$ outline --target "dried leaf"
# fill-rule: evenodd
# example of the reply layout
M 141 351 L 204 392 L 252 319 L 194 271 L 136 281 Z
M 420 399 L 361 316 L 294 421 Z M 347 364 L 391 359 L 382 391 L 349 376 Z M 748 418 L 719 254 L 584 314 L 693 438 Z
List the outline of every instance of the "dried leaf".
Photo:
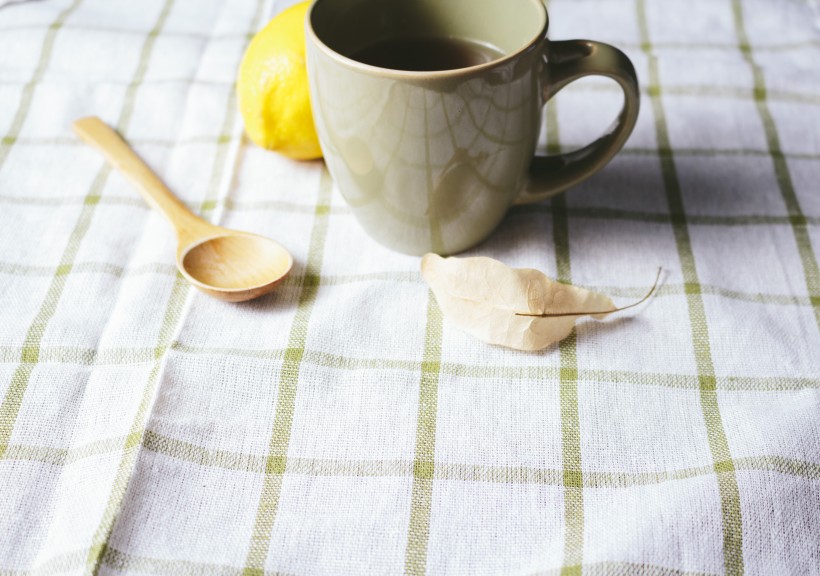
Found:
M 496 260 L 485 257 L 459 258 L 443 258 L 430 252 L 421 259 L 421 274 L 432 290 L 445 317 L 459 328 L 486 342 L 526 351 L 540 350 L 570 334 L 577 318 L 586 314 L 601 320 L 607 315 L 641 303 L 651 295 L 655 287 L 639 302 L 624 308 L 616 308 L 609 297 L 585 289 L 552 281 L 542 272 L 532 269 L 513 269 Z

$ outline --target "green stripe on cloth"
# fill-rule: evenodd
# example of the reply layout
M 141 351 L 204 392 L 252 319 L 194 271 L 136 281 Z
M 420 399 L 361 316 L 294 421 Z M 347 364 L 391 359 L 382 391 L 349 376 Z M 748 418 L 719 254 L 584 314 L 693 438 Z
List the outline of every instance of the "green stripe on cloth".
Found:
M 27 197 L 8 196 L 0 195 L 0 203 L 15 205 L 56 207 L 72 205 L 82 205 L 88 203 L 87 196 L 80 196 L 72 197 L 66 196 L 44 197 Z M 95 204 L 116 205 L 128 205 L 146 211 L 150 209 L 141 199 L 133 197 L 120 197 L 112 195 L 113 196 L 99 197 L 94 199 Z
M 408 575 L 418 576 L 426 574 L 434 482 L 439 379 L 440 375 L 443 317 L 432 292 L 427 290 L 428 303 L 426 313 L 424 348 L 420 373 L 412 484 L 404 563 L 404 572 Z M 427 116 L 428 108 L 425 95 L 425 129 L 426 187 L 429 196 L 434 189 L 433 175 L 431 170 L 430 129 Z M 437 220 L 430 234 L 432 251 L 439 253 L 444 251 L 439 224 Z M 456 140 L 448 118 L 447 125 L 451 142 Z M 478 126 L 468 105 L 467 110 L 474 125 Z M 435 200 L 428 198 L 431 205 Z
M 117 26 L 103 26 L 86 23 L 84 24 L 73 24 L 64 26 L 68 30 L 79 32 L 89 32 L 109 34 L 139 36 L 143 35 L 140 31 L 125 27 Z M 174 38 L 183 38 L 201 40 L 209 40 L 213 42 L 244 39 L 248 36 L 244 33 L 224 34 L 210 36 L 210 34 L 191 31 L 168 31 L 163 33 L 163 37 Z M 42 26 L 35 24 L 24 24 L 16 26 L 0 26 L 0 32 L 7 31 L 15 32 L 30 31 L 37 31 L 42 30 Z
M 784 226 L 796 224 L 808 226 L 820 226 L 820 217 L 806 216 L 805 217 L 748 214 L 732 216 L 706 215 L 697 215 L 689 216 L 689 222 L 696 225 L 711 226 Z M 654 223 L 667 223 L 678 216 L 661 213 L 598 207 L 568 207 L 568 215 L 574 217 Z M 246 211 L 273 210 L 279 212 L 311 214 L 314 207 L 289 202 L 275 201 L 253 201 L 239 202 L 228 199 L 224 202 L 214 201 L 212 208 L 223 206 L 226 210 L 235 212 Z M 85 197 L 45 198 L 0 197 L 0 203 L 55 207 L 82 204 L 86 202 Z M 107 196 L 94 200 L 97 204 L 129 206 L 145 211 L 149 209 L 139 198 L 129 197 Z M 552 211 L 552 206 L 544 204 L 513 206 L 509 213 L 514 216 L 529 215 Z M 334 206 L 329 208 L 329 214 L 337 216 L 349 216 L 353 213 L 346 207 Z
M 413 476 L 407 546 L 405 553 L 405 574 L 422 575 L 426 573 L 427 555 L 434 479 L 436 475 L 435 450 L 438 402 L 438 389 L 441 370 L 441 357 L 443 322 L 443 317 L 432 293 L 428 290 L 428 301 L 424 349 L 421 370 L 414 457 L 412 472 Z
M 85 274 L 108 274 L 122 278 L 153 274 L 158 275 L 175 276 L 177 272 L 175 265 L 161 262 L 146 263 L 132 269 L 103 262 L 90 262 L 76 263 L 69 269 L 58 266 L 33 266 L 0 262 L 0 274 L 15 275 L 32 277 L 43 276 Z M 780 294 L 748 293 L 700 283 L 701 294 L 723 297 L 727 299 L 773 305 L 813 307 L 814 303 L 810 297 Z M 417 273 L 408 271 L 386 271 L 363 274 L 349 275 L 325 275 L 318 279 L 319 286 L 338 286 L 356 283 L 377 281 L 411 283 L 418 283 L 422 282 Z M 585 288 L 606 293 L 613 297 L 640 298 L 646 293 L 646 286 L 606 286 L 578 285 Z M 653 297 L 660 298 L 685 294 L 687 289 L 686 284 L 665 284 L 654 291 Z M 299 275 L 289 275 L 280 286 L 286 289 L 299 288 L 302 280 Z M 19 359 L 20 349 L 0 346 L 0 362 L 5 351 L 14 350 L 15 358 Z M 573 210 L 567 208 L 567 216 L 573 216 Z
M 129 433 L 121 447 L 123 452 L 101 520 L 92 538 L 92 543 L 87 556 L 86 563 L 88 570 L 95 575 L 99 571 L 100 556 L 104 554 L 118 514 L 141 447 L 145 424 L 154 397 L 165 356 L 184 308 L 184 301 L 190 287 L 182 277 L 178 276 L 175 281 L 161 327 L 158 345 L 154 352 L 155 360 L 134 419 L 130 428 Z
M 305 274 L 301 278 L 302 284 L 296 311 L 288 338 L 288 345 L 281 368 L 273 423 L 266 460 L 265 474 L 254 523 L 251 539 L 246 557 L 244 574 L 261 574 L 269 551 L 271 536 L 277 513 L 283 477 L 288 465 L 288 449 L 291 437 L 300 370 L 305 351 L 310 319 L 318 292 L 329 221 L 328 210 L 331 200 L 333 181 L 327 169 L 323 166 L 319 187 L 319 191 L 308 251 Z
M 213 146 L 214 136 L 198 135 L 174 139 L 152 138 L 129 138 L 129 144 L 136 148 L 156 147 L 167 148 L 179 148 L 194 145 L 202 145 Z M 15 140 L 16 146 L 39 146 L 54 147 L 58 146 L 75 147 L 82 147 L 87 145 L 83 142 L 73 137 L 20 137 Z M 180 79 L 180 82 L 193 83 L 194 77 Z M 163 38 L 168 38 L 167 34 L 163 33 Z M 143 86 L 148 83 L 144 81 Z M 219 136 L 224 139 L 224 135 Z M 221 139 L 218 143 L 223 143 Z
M 720 499 L 723 537 L 724 568 L 727 575 L 731 576 L 743 574 L 744 570 L 741 505 L 738 484 L 722 419 L 719 408 L 708 325 L 686 218 L 674 156 L 674 154 L 660 156 L 661 169 L 670 212 L 680 216 L 672 221 L 672 225 L 684 281 L 688 288 L 686 301 L 688 306 L 691 333 L 700 386 L 700 400 L 710 452 L 716 474 Z M 665 112 L 660 94 L 661 87 L 657 61 L 654 55 L 647 26 L 645 0 L 637 0 L 636 9 L 643 50 L 649 60 L 650 92 L 658 145 L 664 149 L 672 150 L 668 133 Z
M 155 362 L 149 375 L 134 419 L 131 425 L 104 513 L 93 537 L 86 561 L 86 569 L 96 575 L 101 566 L 101 557 L 106 553 L 110 537 L 113 532 L 117 516 L 121 508 L 143 441 L 147 422 L 166 356 L 173 342 L 185 308 L 186 297 L 190 292 L 190 285 L 177 273 L 161 325 L 158 342 L 154 352 Z M 222 182 L 226 164 L 219 137 L 216 141 L 217 149 L 208 185 L 199 212 L 202 217 L 206 217 Z M 158 37 L 170 13 L 174 0 L 167 0 L 157 23 L 149 35 L 148 43 Z M 230 97 L 224 113 L 223 131 L 234 126 L 238 113 Z M 265 0 L 258 0 L 255 14 L 252 19 L 250 29 L 256 30 L 262 15 Z M 147 70 L 149 49 L 143 49 L 145 59 L 140 61 L 140 76 Z M 230 184 L 225 188 L 230 192 Z
M 665 149 L 655 148 L 630 147 L 626 146 L 621 150 L 621 154 L 656 156 L 668 155 L 673 153 L 677 156 L 695 156 L 716 157 L 727 156 L 750 157 L 769 157 L 770 155 L 768 151 L 749 148 L 714 148 L 716 149 L 690 147 L 686 148 L 677 148 L 673 151 Z M 820 160 L 820 154 L 812 153 L 791 152 L 785 153 L 782 154 L 787 158 L 799 160 Z
M 111 169 L 106 162 L 94 178 L 77 222 L 71 233 L 55 274 L 52 279 L 43 302 L 27 332 L 21 356 L 20 364 L 12 376 L 12 380 L 0 406 L 0 459 L 1 461 L 13 429 L 33 370 L 39 359 L 40 345 L 48 323 L 55 313 L 64 288 L 68 274 L 72 268 L 83 239 L 90 226 L 97 202 L 91 200 L 99 198 Z M 122 132 L 126 131 L 134 107 L 136 93 L 147 69 L 148 61 L 153 48 L 157 33 L 167 17 L 172 2 L 169 1 L 164 8 L 155 27 L 148 35 L 143 45 L 134 78 L 125 94 L 123 105 L 118 123 L 118 129 Z
M 441 360 L 443 317 L 431 291 L 428 289 L 424 348 L 421 367 L 413 468 L 413 476 L 404 564 L 405 574 L 416 576 L 425 574 L 426 570 L 435 468 L 435 448 L 438 402 L 438 390 Z M 426 188 L 430 194 L 434 189 L 433 176 L 431 168 L 430 131 L 427 114 L 429 108 L 425 104 L 425 128 Z M 439 253 L 444 251 L 439 224 L 437 220 L 430 233 L 433 252 Z M 452 143 L 455 138 L 448 119 L 447 127 Z M 472 117 L 472 110 L 467 106 L 468 113 Z
M 87 348 L 55 346 L 40 349 L 40 362 L 74 364 L 80 367 L 115 366 L 142 364 L 155 362 L 155 348 L 111 348 L 98 350 Z M 600 385 L 625 384 L 680 389 L 699 389 L 700 383 L 698 375 L 668 373 L 587 369 L 578 369 L 579 381 L 595 382 Z M 560 368 L 536 365 L 526 365 L 514 367 L 476 365 L 449 362 L 441 364 L 441 374 L 483 379 L 505 378 L 512 381 L 554 379 L 560 377 Z M 356 371 L 368 370 L 400 370 L 416 372 L 421 370 L 421 361 L 384 358 L 355 358 L 317 351 L 305 351 L 301 362 L 317 366 Z M 820 378 L 789 376 L 726 376 L 715 378 L 715 389 L 730 391 L 792 391 L 820 388 Z M 247 349 L 220 347 L 194 347 L 176 341 L 171 344 L 171 349 L 185 354 L 198 355 L 218 355 L 243 358 L 282 360 L 288 349 Z M 0 362 L 17 362 L 20 348 L 0 347 Z
M 69 6 L 60 12 L 48 28 L 43 42 L 38 63 L 30 80 L 23 88 L 16 112 L 7 133 L 0 141 L 0 171 L 18 138 L 30 110 L 36 86 L 40 83 L 49 64 L 53 53 L 53 49 L 58 32 L 63 26 L 66 20 L 80 5 L 83 0 L 74 0 Z M 37 27 L 38 32 L 41 27 Z
M 820 267 L 809 236 L 805 217 L 796 194 L 788 164 L 781 150 L 779 133 L 768 104 L 771 93 L 767 87 L 763 71 L 755 60 L 745 27 L 742 0 L 733 0 L 732 6 L 736 33 L 741 53 L 752 70 L 754 82 L 754 96 L 758 113 L 764 128 L 767 144 L 782 197 L 791 218 L 792 230 L 803 268 L 804 277 L 809 296 L 814 302 L 814 315 L 818 328 L 820 328 Z
M 753 100 L 757 97 L 746 89 L 730 86 L 717 86 L 709 84 L 677 84 L 664 86 L 665 94 L 687 97 L 699 97 L 745 101 Z M 768 98 L 774 102 L 797 103 L 812 106 L 820 106 L 820 94 L 812 92 L 799 92 L 773 89 L 769 92 Z M 167 78 L 146 80 L 143 85 L 154 86 L 165 86 L 175 84 L 186 84 L 198 87 L 202 86 L 223 87 L 232 86 L 234 81 L 226 80 L 203 80 L 181 76 L 174 78 Z M 578 93 L 617 93 L 621 90 L 616 86 L 605 83 L 576 85 L 571 88 L 571 92 Z M 105 85 L 115 87 L 124 85 L 123 81 L 96 81 L 97 86 Z M 15 138 L 8 137 L 3 140 L 7 143 L 16 143 Z M 18 84 L 0 81 L 0 86 L 7 85 L 16 85 Z M 646 87 L 639 90 L 644 95 L 649 95 Z M 491 142 L 494 138 L 489 135 L 485 135 Z M 434 136 L 439 134 L 430 134 Z
M 665 85 L 663 90 L 666 95 L 701 97 L 740 100 L 756 100 L 756 95 L 743 88 L 728 86 L 723 86 L 691 84 L 678 84 L 676 85 Z M 799 103 L 810 105 L 820 105 L 820 94 L 813 93 L 773 90 L 769 94 L 769 98 L 774 101 Z M 616 85 L 607 83 L 573 86 L 570 90 L 577 93 L 588 92 L 596 92 L 617 93 L 622 90 Z M 643 95 L 652 95 L 649 87 L 641 87 L 639 92 Z
M 129 436 L 121 436 L 99 440 L 67 449 L 48 446 L 34 446 L 14 444 L 9 445 L 6 454 L 6 460 L 32 461 L 45 463 L 54 466 L 67 466 L 94 456 L 112 453 L 121 449 L 124 444 L 134 440 Z
M 278 212 L 285 212 L 303 214 L 312 214 L 315 206 L 293 202 L 277 200 L 253 200 L 239 201 L 229 198 L 222 200 L 215 200 L 216 204 L 214 207 L 222 207 L 230 211 L 247 211 L 274 210 Z M 4 195 L 0 194 L 0 204 L 4 203 L 14 205 L 56 207 L 70 205 L 83 205 L 86 201 L 85 196 L 68 197 L 64 196 L 54 197 L 26 197 Z M 151 210 L 142 199 L 134 196 L 117 196 L 112 194 L 95 200 L 99 204 L 129 206 L 145 211 Z M 332 206 L 328 208 L 330 215 L 353 215 L 348 206 Z M 230 142 L 220 142 L 220 144 L 227 144 Z M 195 209 L 194 205 L 188 208 Z
M 561 476 L 563 489 L 564 509 L 564 543 L 562 567 L 560 571 L 562 576 L 580 575 L 583 562 L 584 516 L 583 479 L 580 438 L 580 422 L 578 408 L 578 369 L 576 348 L 577 342 L 577 333 L 574 329 L 571 334 L 559 343 L 560 366 L 558 376 L 560 391 L 559 396 L 561 420 L 561 434 L 563 467 Z M 550 204 L 552 219 L 557 281 L 571 283 L 570 237 L 566 198 L 563 194 L 553 198 Z M 546 105 L 546 119 L 547 153 L 554 153 L 560 150 L 560 133 L 557 117 L 557 105 L 554 99 Z
M 737 215 L 688 215 L 689 224 L 708 226 L 784 226 L 796 224 L 808 226 L 820 226 L 820 216 L 785 216 L 753 214 Z M 668 223 L 677 216 L 664 213 L 597 207 L 568 207 L 568 216 L 575 217 L 655 223 Z M 213 205 L 207 208 L 224 207 L 227 211 L 240 212 L 267 210 L 298 214 L 312 214 L 314 207 L 299 203 L 274 200 L 235 200 L 229 198 L 222 200 L 213 200 Z M 89 200 L 85 197 L 20 197 L 0 195 L 0 204 L 55 207 L 85 204 Z M 150 208 L 140 199 L 134 196 L 127 197 L 111 195 L 92 199 L 97 204 L 135 207 L 141 211 L 146 211 Z M 553 208 L 548 204 L 531 204 L 511 207 L 510 215 L 517 216 L 551 212 Z M 332 206 L 328 208 L 330 215 L 348 217 L 353 214 L 347 206 Z M 769 158 L 769 153 L 760 151 L 753 155 Z M 652 156 L 658 156 L 657 152 Z M 816 159 L 820 160 L 820 154 Z
M 576 348 L 578 332 L 574 331 L 559 344 L 559 349 L 561 366 L 560 373 L 560 402 L 563 468 L 562 473 L 562 483 L 564 490 L 564 529 L 565 533 L 563 565 L 561 571 L 561 576 L 580 575 L 583 562 L 584 524 L 584 502 L 583 489 L 585 480 L 582 465 L 580 438 L 580 422 L 578 408 L 578 377 Z
M 188 291 L 182 277 L 177 274 L 167 308 L 160 328 L 159 341 L 154 351 L 154 362 L 128 435 L 122 447 L 123 454 L 120 459 L 103 514 L 93 536 L 86 558 L 86 573 L 97 574 L 100 568 L 100 557 L 104 553 L 118 513 L 121 507 L 131 474 L 136 462 L 141 444 L 143 429 L 161 370 L 164 354 L 174 337 L 174 330 L 184 307 L 184 298 Z M 150 59 L 155 43 L 171 12 L 175 0 L 166 0 L 154 26 L 148 35 L 144 44 L 135 76 L 126 95 L 126 101 L 116 128 L 123 134 L 127 131 L 133 111 L 137 91 L 147 71 Z
M 741 215 L 689 215 L 691 224 L 712 225 L 787 225 L 797 222 L 807 225 L 820 226 L 820 217 L 813 216 Z M 574 207 L 569 209 L 569 216 L 667 223 L 674 215 L 663 213 L 595 207 Z M 228 198 L 214 202 L 230 211 L 249 211 L 270 210 L 310 215 L 315 207 L 307 204 L 278 200 L 238 200 Z M 86 196 L 67 196 L 37 197 L 0 195 L 0 202 L 13 205 L 55 207 L 71 205 L 82 205 L 88 201 Z M 675 155 L 716 157 L 721 156 L 734 156 L 771 157 L 771 152 L 749 149 L 704 149 L 689 148 L 675 151 Z M 150 209 L 141 199 L 131 195 L 125 196 L 111 195 L 94 199 L 98 204 L 129 206 L 145 211 Z M 552 208 L 547 204 L 529 204 L 512 207 L 510 214 L 549 212 Z M 655 157 L 673 154 L 670 150 L 662 151 L 639 148 L 623 148 L 620 153 Z M 783 158 L 799 160 L 820 160 L 820 154 L 782 153 Z M 350 217 L 352 213 L 348 206 L 330 206 L 330 215 Z M 574 149 L 578 147 L 567 146 L 560 149 Z
M 580 575 L 583 562 L 584 522 L 584 499 L 583 495 L 584 475 L 582 469 L 578 399 L 577 333 L 574 329 L 571 334 L 559 343 L 560 367 L 559 375 L 562 452 L 563 467 L 562 476 L 562 484 L 564 488 L 564 532 L 565 536 L 563 565 L 561 571 L 561 576 Z M 552 199 L 553 211 L 553 231 L 558 281 L 567 283 L 571 282 L 571 274 L 568 219 L 565 211 L 566 197 L 562 195 Z
M 652 46 L 657 50 L 701 50 L 705 51 L 712 50 L 724 50 L 734 52 L 738 46 L 731 43 L 709 42 L 698 41 L 694 42 L 678 41 L 655 41 Z M 820 40 L 804 40 L 806 41 L 788 42 L 774 42 L 756 47 L 757 50 L 774 52 L 793 51 L 816 48 L 820 48 Z M 627 50 L 641 50 L 644 46 L 631 42 L 623 41 L 625 42 L 615 41 L 613 44 Z
M 678 218 L 677 214 L 661 213 L 598 207 L 576 207 L 567 209 L 568 216 L 579 218 L 632 221 L 647 223 L 669 223 Z M 713 226 L 788 226 L 793 224 L 795 217 L 786 216 L 755 215 L 751 214 L 731 216 L 703 215 L 687 216 L 687 221 L 692 225 Z M 540 204 L 518 205 L 511 210 L 512 214 L 521 213 L 526 214 L 549 213 L 554 209 L 552 205 Z M 799 220 L 802 224 L 820 225 L 820 217 L 806 217 Z
M 661 41 L 653 43 L 656 49 L 675 50 L 700 50 L 704 51 L 713 50 L 735 51 L 737 46 L 731 43 L 713 42 Z M 820 40 L 809 40 L 782 42 L 776 40 L 770 43 L 756 46 L 757 51 L 775 52 L 804 50 L 814 48 L 820 48 Z M 169 31 L 162 35 L 171 38 L 208 39 L 213 42 L 230 41 L 247 38 L 248 34 L 230 33 L 209 36 L 208 34 L 191 31 Z M 138 31 L 122 27 L 96 26 L 92 24 L 71 24 L 64 27 L 68 30 L 86 32 L 112 33 L 120 35 L 140 35 Z M 5 31 L 19 32 L 32 30 L 37 31 L 42 30 L 42 26 L 34 24 L 28 25 L 24 24 L 13 26 L 0 26 L 0 32 Z M 612 38 L 608 40 L 614 45 L 630 50 L 640 50 L 642 45 L 629 41 Z
M 52 363 L 73 364 L 80 367 L 106 365 L 131 365 L 151 362 L 154 358 L 153 348 L 112 348 L 100 349 L 66 346 L 41 346 L 38 361 L 44 363 Z M 21 351 L 19 347 L 0 346 L 0 363 L 18 363 Z
M 690 147 L 674 149 L 675 156 L 736 157 L 763 157 L 770 158 L 771 154 L 768 150 L 762 150 L 751 148 L 701 148 Z M 205 135 L 175 140 L 137 138 L 128 140 L 132 145 L 139 148 L 155 147 L 166 148 L 179 148 L 213 142 L 213 138 Z M 258 207 L 273 209 L 279 208 L 309 210 L 312 206 L 276 200 L 240 202 L 227 198 L 226 205 L 235 210 L 250 209 Z M 0 202 L 39 205 L 60 205 L 57 203 L 81 203 L 85 197 L 67 197 L 35 198 L 0 195 Z M 84 143 L 70 138 L 20 138 L 15 139 L 15 146 L 56 146 L 79 147 Z M 618 153 L 624 155 L 647 156 L 667 155 L 674 152 L 664 149 L 626 146 Z M 820 154 L 804 152 L 782 152 L 783 158 L 799 160 L 820 160 Z M 565 143 L 550 152 L 568 151 L 580 148 L 581 144 Z M 351 212 L 346 206 L 333 206 L 334 210 L 347 214 Z M 145 204 L 134 204 L 141 206 Z
M 266 473 L 268 460 L 266 455 L 207 448 L 148 429 L 142 435 L 142 447 L 151 452 L 200 466 L 258 474 Z M 564 486 L 566 482 L 564 470 L 522 466 L 499 466 L 438 462 L 432 479 L 505 484 Z M 352 460 L 309 458 L 288 458 L 287 474 L 320 477 L 361 477 L 412 478 L 417 470 L 414 460 Z M 53 466 L 72 465 L 86 459 L 119 451 L 124 443 L 138 439 L 138 434 L 100 440 L 70 449 L 16 444 L 9 445 L 7 460 L 39 462 Z M 714 466 L 706 466 L 644 472 L 586 471 L 583 476 L 583 488 L 621 488 L 658 484 L 716 474 Z M 820 464 L 782 456 L 768 455 L 736 458 L 731 461 L 736 470 L 778 473 L 810 481 L 820 480 Z
M 0 262 L 0 274 L 34 277 L 50 277 L 54 275 L 87 274 L 105 274 L 121 278 L 127 276 L 135 276 L 145 274 L 159 274 L 173 277 L 176 273 L 176 267 L 172 264 L 159 262 L 153 263 L 147 263 L 131 269 L 121 266 L 105 262 L 91 262 L 75 263 L 69 270 L 58 266 L 39 266 Z
M 233 137 L 239 114 L 238 113 L 236 84 L 234 83 L 229 92 L 224 119 L 215 143 L 217 148 L 214 160 L 215 165 L 222 166 L 225 162 L 228 151 L 228 144 L 233 143 Z M 209 212 L 222 205 L 227 207 L 231 199 L 227 196 L 221 204 L 218 195 L 218 187 L 221 180 L 214 174 L 210 181 L 206 190 L 205 198 L 200 207 L 201 212 Z M 252 21 L 254 30 L 259 26 L 262 16 L 264 0 L 258 0 L 257 9 Z M 239 139 L 240 146 L 245 143 L 242 135 Z M 244 135 L 244 129 L 239 133 Z
M 147 574 L 178 575 L 227 576 L 237 576 L 242 573 L 240 568 L 222 564 L 196 562 L 174 559 L 164 559 L 128 554 L 114 548 L 108 548 L 101 562 L 105 567 L 128 573 L 135 572 Z M 274 573 L 278 576 L 285 576 L 281 573 Z
M 667 155 L 673 153 L 677 156 L 695 156 L 718 157 L 724 156 L 753 157 L 771 157 L 771 151 L 751 148 L 701 148 L 695 147 L 677 148 L 673 151 L 656 148 L 625 146 L 618 154 L 645 156 Z M 162 148 L 181 148 L 195 145 L 212 144 L 213 137 L 200 135 L 177 140 L 157 138 L 133 138 L 128 141 L 137 148 L 157 147 Z M 84 145 L 81 141 L 67 137 L 17 137 L 14 141 L 15 146 L 80 147 Z M 783 152 L 782 156 L 788 159 L 805 160 L 820 160 L 820 154 L 805 152 Z M 30 199 L 32 203 L 51 200 L 55 202 L 63 200 L 63 196 L 43 199 L 0 195 L 0 201 L 6 202 L 17 200 L 21 202 Z M 580 148 L 582 144 L 567 142 L 550 151 L 550 153 L 574 150 Z M 288 202 L 271 200 L 259 202 L 264 205 L 268 203 L 271 207 L 300 205 Z M 191 84 L 192 78 L 179 80 Z M 82 197 L 72 199 L 76 202 L 82 201 Z M 333 206 L 338 209 L 347 208 L 346 206 Z M 229 203 L 235 202 L 229 198 L 225 201 Z M 245 206 L 243 202 L 237 209 Z M 308 205 L 301 205 L 304 209 Z
M 189 576 L 238 576 L 242 574 L 242 569 L 234 566 L 169 558 L 159 558 L 132 554 L 109 546 L 101 560 L 101 564 L 110 569 L 128 573 L 135 572 L 146 574 Z M 658 565 L 627 562 L 599 562 L 586 564 L 581 567 L 584 574 L 594 576 L 718 576 L 710 573 L 681 571 L 676 569 Z M 0 576 L 49 576 L 74 570 L 82 566 L 82 551 L 75 551 L 55 556 L 31 570 L 8 570 L 0 569 Z M 260 571 L 260 576 L 293 576 L 287 572 Z M 530 576 L 558 576 L 559 570 L 531 573 Z

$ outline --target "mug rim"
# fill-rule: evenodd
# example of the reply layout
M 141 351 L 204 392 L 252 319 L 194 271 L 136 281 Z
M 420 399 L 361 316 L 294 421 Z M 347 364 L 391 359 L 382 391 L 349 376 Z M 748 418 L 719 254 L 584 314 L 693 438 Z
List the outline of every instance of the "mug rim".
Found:
M 408 80 L 437 79 L 445 79 L 469 75 L 488 70 L 507 63 L 530 51 L 547 36 L 549 25 L 549 15 L 546 6 L 542 0 L 527 0 L 532 4 L 539 7 L 544 17 L 544 22 L 538 32 L 518 49 L 501 57 L 487 62 L 465 67 L 446 70 L 423 71 L 405 70 L 379 67 L 363 63 L 343 55 L 332 48 L 319 38 L 313 27 L 312 20 L 316 6 L 329 0 L 312 0 L 306 15 L 305 28 L 312 43 L 334 61 L 352 70 L 375 76 Z

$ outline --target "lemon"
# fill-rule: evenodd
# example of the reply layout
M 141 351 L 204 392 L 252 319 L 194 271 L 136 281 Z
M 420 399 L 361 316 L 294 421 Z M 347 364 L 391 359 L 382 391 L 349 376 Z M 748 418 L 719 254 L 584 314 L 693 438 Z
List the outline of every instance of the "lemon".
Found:
M 237 83 L 239 106 L 249 138 L 259 146 L 276 151 L 288 157 L 302 160 L 318 158 L 322 156 L 311 110 L 305 58 L 305 16 L 309 5 L 307 1 L 290 7 L 273 18 L 251 41 L 240 64 Z

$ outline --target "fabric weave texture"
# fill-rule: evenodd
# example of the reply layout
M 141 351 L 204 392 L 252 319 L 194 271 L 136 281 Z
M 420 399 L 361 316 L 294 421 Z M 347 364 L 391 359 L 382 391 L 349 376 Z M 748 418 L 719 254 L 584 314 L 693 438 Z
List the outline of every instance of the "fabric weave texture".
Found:
M 627 146 L 601 173 L 552 201 L 512 209 L 493 236 L 465 255 L 483 255 L 609 294 L 621 305 L 641 297 L 662 265 L 663 283 L 649 303 L 603 322 L 582 320 L 570 338 L 539 353 L 522 353 L 483 344 L 449 326 L 418 273 L 419 259 L 380 248 L 361 231 L 321 162 L 294 162 L 254 147 L 243 137 L 233 81 L 248 38 L 285 5 L 271 0 L 50 0 L 10 3 L 0 8 L 0 576 L 68 574 L 449 574 L 660 575 L 820 574 L 820 35 L 813 1 L 786 0 L 550 0 L 551 38 L 591 38 L 621 47 L 633 61 L 641 81 L 642 112 Z M 186 203 L 213 222 L 274 237 L 294 253 L 295 270 L 273 295 L 241 305 L 215 301 L 189 287 L 175 271 L 173 231 L 99 155 L 72 136 L 70 121 L 94 113 L 113 125 Z M 609 81 L 584 80 L 564 89 L 545 109 L 542 152 L 568 151 L 594 139 L 613 120 L 621 103 L 619 89 Z

